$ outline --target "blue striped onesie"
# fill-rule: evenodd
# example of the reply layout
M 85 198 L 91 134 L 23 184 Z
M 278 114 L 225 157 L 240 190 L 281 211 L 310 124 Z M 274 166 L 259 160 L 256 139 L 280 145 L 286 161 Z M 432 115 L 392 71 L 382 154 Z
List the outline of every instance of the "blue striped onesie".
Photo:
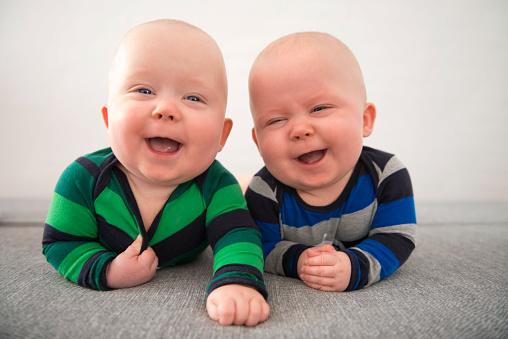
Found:
M 331 244 L 338 250 L 346 252 L 351 261 L 351 279 L 346 291 L 356 290 L 368 286 L 389 276 L 407 260 L 415 247 L 416 221 L 413 193 L 410 177 L 406 168 L 394 155 L 364 146 L 358 162 L 347 185 L 336 201 L 327 206 L 311 206 L 301 199 L 294 188 L 284 185 L 272 176 L 264 166 L 253 178 L 246 193 L 248 207 L 262 234 L 262 242 L 266 272 L 297 278 L 297 266 L 298 258 L 305 249 L 325 244 Z

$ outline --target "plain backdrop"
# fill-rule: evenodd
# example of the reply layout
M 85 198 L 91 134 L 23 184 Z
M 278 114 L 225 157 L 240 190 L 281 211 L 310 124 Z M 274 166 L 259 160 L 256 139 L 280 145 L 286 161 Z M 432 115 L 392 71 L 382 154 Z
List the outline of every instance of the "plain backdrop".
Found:
M 234 127 L 226 146 L 217 158 L 235 174 L 253 174 L 264 165 L 251 138 L 252 123 L 248 103 L 247 76 L 254 58 L 270 42 L 284 35 L 299 31 L 323 31 L 333 34 L 345 42 L 357 56 L 364 74 L 369 100 L 377 105 L 378 115 L 373 135 L 365 140 L 365 144 L 397 154 L 410 170 L 417 201 L 482 201 L 508 200 L 508 144 L 505 132 L 508 125 L 508 114 L 505 103 L 508 92 L 508 2 L 504 0 L 396 0 L 380 1 L 312 0 L 226 0 L 222 1 L 188 0 L 106 1 L 0 0 L 0 199 L 49 199 L 61 173 L 76 157 L 108 146 L 108 139 L 99 108 L 106 103 L 108 70 L 119 41 L 128 30 L 141 23 L 161 18 L 176 18 L 198 26 L 213 36 L 223 51 L 229 77 L 229 97 L 227 115 L 234 120 Z

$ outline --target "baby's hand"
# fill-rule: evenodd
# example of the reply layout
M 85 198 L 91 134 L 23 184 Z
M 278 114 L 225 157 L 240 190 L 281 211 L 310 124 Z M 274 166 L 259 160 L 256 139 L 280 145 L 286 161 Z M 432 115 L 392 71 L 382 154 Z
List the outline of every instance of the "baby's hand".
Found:
M 262 295 L 254 288 L 242 285 L 232 284 L 219 287 L 212 291 L 207 298 L 207 310 L 211 319 L 218 322 L 222 325 L 237 325 L 254 326 L 264 321 L 268 318 L 270 310 L 269 306 Z
M 318 247 L 310 248 L 304 251 L 300 257 L 298 263 L 298 273 L 300 277 L 308 286 L 319 290 L 328 291 L 344 291 L 349 284 L 351 272 L 351 263 L 348 256 L 343 252 L 336 251 L 334 247 L 330 245 L 323 245 Z
M 153 249 L 149 247 L 140 254 L 142 243 L 142 239 L 140 234 L 135 241 L 123 252 L 118 255 L 108 266 L 106 273 L 107 284 L 109 288 L 123 288 L 136 286 L 144 283 L 150 280 L 155 274 L 158 264 L 158 259 Z

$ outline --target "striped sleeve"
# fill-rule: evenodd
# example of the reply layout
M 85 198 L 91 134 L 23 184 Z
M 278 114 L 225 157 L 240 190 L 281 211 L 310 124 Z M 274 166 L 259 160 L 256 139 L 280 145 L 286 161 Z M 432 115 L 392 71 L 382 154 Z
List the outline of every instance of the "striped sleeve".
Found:
M 221 286 L 229 284 L 240 284 L 254 287 L 267 299 L 267 293 L 262 274 L 264 262 L 261 247 L 261 235 L 249 212 L 240 187 L 236 180 L 217 160 L 210 168 L 203 185 L 203 195 L 207 205 L 206 220 L 208 240 L 212 248 L 214 256 L 214 274 L 212 280 L 207 289 L 208 293 Z
M 98 167 L 92 160 L 82 157 L 68 167 L 61 176 L 55 189 L 48 213 L 43 236 L 43 253 L 50 264 L 64 277 L 82 286 L 99 290 L 107 290 L 106 275 L 105 269 L 109 263 L 117 255 L 104 248 L 98 241 L 97 221 L 93 211 L 93 191 L 95 180 L 99 173 Z
M 350 258 L 352 265 L 352 273 L 350 283 L 347 290 L 355 290 L 368 286 L 389 276 L 405 263 L 414 249 L 416 242 L 416 217 L 412 187 L 409 173 L 403 164 L 394 156 L 390 156 L 386 161 L 378 160 L 371 163 L 376 173 L 373 177 L 377 179 L 376 183 L 377 209 L 373 218 L 368 238 L 357 245 L 345 251 Z M 380 155 L 387 155 L 385 152 Z
M 249 210 L 255 222 L 261 230 L 263 255 L 265 259 L 265 264 L 264 271 L 289 277 L 298 278 L 297 269 L 298 258 L 304 250 L 310 247 L 296 242 L 285 240 L 282 237 L 280 225 L 280 206 L 279 202 L 282 198 L 277 195 L 282 195 L 281 187 L 265 167 L 253 177 L 245 194 Z

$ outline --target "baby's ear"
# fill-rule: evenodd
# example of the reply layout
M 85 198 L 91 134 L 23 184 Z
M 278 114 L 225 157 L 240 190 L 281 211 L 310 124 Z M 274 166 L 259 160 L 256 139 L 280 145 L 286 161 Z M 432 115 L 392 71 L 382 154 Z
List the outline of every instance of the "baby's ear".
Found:
M 371 135 L 373 131 L 374 124 L 376 117 L 376 110 L 375 105 L 371 103 L 367 103 L 363 114 L 363 137 L 367 137 Z
M 252 131 L 252 138 L 258 149 L 259 149 L 258 141 L 257 138 L 255 129 L 253 126 Z
M 108 120 L 108 110 L 106 105 L 104 105 L 101 110 L 103 119 L 104 122 L 106 127 L 108 128 L 109 125 Z
M 233 126 L 233 122 L 231 119 L 227 118 L 225 118 L 221 136 L 220 141 L 218 152 L 220 152 L 223 148 L 231 131 Z

